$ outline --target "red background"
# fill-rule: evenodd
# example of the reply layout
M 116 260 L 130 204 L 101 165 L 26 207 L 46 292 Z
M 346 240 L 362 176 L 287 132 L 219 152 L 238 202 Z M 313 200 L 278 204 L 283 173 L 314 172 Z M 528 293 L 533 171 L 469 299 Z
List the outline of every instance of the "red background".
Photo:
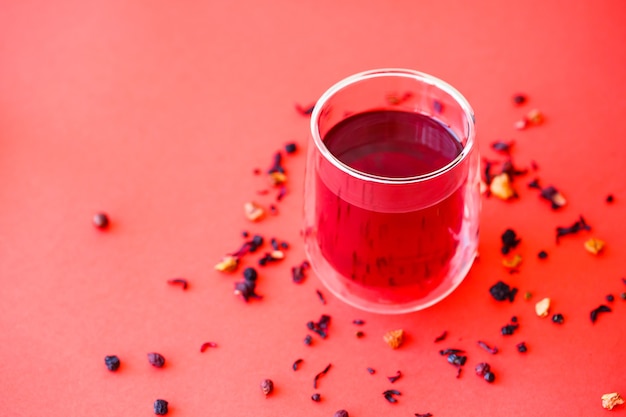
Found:
M 624 155 L 626 3 L 619 1 L 367 1 L 231 1 L 26 1 L 0 3 L 0 309 L 0 396 L 5 416 L 150 416 L 156 397 L 170 401 L 170 416 L 329 416 L 342 407 L 353 417 L 431 413 L 435 416 L 603 416 L 600 395 L 614 390 L 625 394 L 626 301 L 620 300 L 626 245 Z M 480 149 L 486 158 L 500 158 L 488 146 L 497 139 L 515 140 L 514 161 L 523 168 L 535 160 L 540 170 L 518 181 L 519 200 L 484 199 L 479 259 L 463 284 L 448 298 L 428 310 L 401 316 L 380 316 L 356 311 L 331 296 L 312 273 L 301 286 L 291 283 L 290 268 L 304 259 L 300 230 L 308 119 L 294 111 L 294 103 L 310 104 L 333 83 L 353 73 L 377 67 L 407 67 L 430 73 L 451 83 L 467 97 L 476 111 Z M 215 262 L 242 244 L 242 229 L 290 242 L 285 261 L 260 269 L 258 290 L 265 299 L 246 304 L 232 294 L 234 277 L 213 270 Z M 279 205 L 279 214 L 253 225 L 243 217 L 242 203 L 253 198 L 268 206 L 276 194 L 257 195 L 267 184 L 265 177 L 252 175 L 253 168 L 268 169 L 273 153 L 294 140 L 301 150 L 286 159 L 289 193 Z M 517 252 L 525 258 L 518 274 L 509 275 L 501 265 L 499 235 L 510 226 L 523 238 Z M 535 176 L 560 188 L 569 203 L 556 212 L 524 185 Z M 305 347 L 306 322 L 331 314 L 330 336 Z M 554 243 L 554 227 L 573 223 L 582 213 L 594 230 Z M 496 303 L 487 289 L 500 278 L 521 289 L 514 303 Z M 448 346 L 467 350 L 469 359 L 461 378 L 437 351 Z M 546 295 L 553 299 L 553 311 L 565 315 L 561 327 L 535 315 L 534 303 Z M 545 124 L 516 132 L 512 124 L 533 107 L 544 111 Z M 382 342 L 382 334 L 398 327 L 407 331 L 407 343 L 395 351 Z M 489 361 L 498 379 L 491 385 L 472 374 L 475 363 Z M 583 242 L 592 235 L 608 242 L 605 252 L 597 258 L 583 250 Z M 613 311 L 591 325 L 589 312 L 614 293 Z M 311 402 L 313 376 L 329 363 L 333 365 L 318 387 L 323 402 Z M 96 211 L 107 211 L 113 223 L 108 231 L 95 230 L 90 221 Z M 521 319 L 519 331 L 506 339 L 498 331 L 515 314 Z M 123 364 L 117 373 L 107 372 L 102 358 L 117 353 Z M 168 360 L 163 370 L 150 367 L 145 354 L 153 350 Z M 258 385 L 264 377 L 275 380 L 275 393 L 265 400 Z M 392 387 L 402 392 L 397 404 L 388 404 L 380 393 Z M 167 279 L 183 276 L 190 282 L 187 292 L 166 284 Z M 475 345 L 479 338 L 501 348 L 493 357 Z M 521 91 L 529 96 L 529 104 L 515 108 L 510 97 Z M 201 354 L 198 347 L 208 340 L 220 345 Z M 393 385 L 386 380 L 399 369 L 404 376 Z M 514 347 L 524 340 L 530 349 L 522 356 Z M 450 336 L 438 345 L 432 341 L 446 329 Z M 316 288 L 326 293 L 327 305 L 318 302 Z M 297 373 L 290 368 L 296 358 L 305 359 Z M 551 255 L 542 262 L 535 254 L 543 248 Z M 367 321 L 361 329 L 350 323 L 357 318 Z M 529 302 L 520 297 L 527 290 L 534 294 Z M 612 411 L 624 416 L 625 405 Z M 616 203 L 604 203 L 611 192 Z

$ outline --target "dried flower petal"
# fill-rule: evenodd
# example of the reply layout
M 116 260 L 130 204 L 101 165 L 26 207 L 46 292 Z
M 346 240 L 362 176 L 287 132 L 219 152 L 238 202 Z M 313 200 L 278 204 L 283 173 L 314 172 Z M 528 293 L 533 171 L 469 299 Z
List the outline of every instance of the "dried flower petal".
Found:
M 515 268 L 521 264 L 522 260 L 522 259 L 521 255 L 517 254 L 512 258 L 508 259 L 506 259 L 506 258 L 502 260 L 502 263 L 504 267 L 511 269 Z
M 549 313 L 550 304 L 551 302 L 550 298 L 545 298 L 537 302 L 535 306 L 535 310 L 536 314 L 540 317 L 547 317 Z
M 246 202 L 244 205 L 244 211 L 247 218 L 252 221 L 258 221 L 262 219 L 265 213 L 264 209 L 261 206 L 254 202 Z
M 507 173 L 503 173 L 493 177 L 489 186 L 490 193 L 503 200 L 507 200 L 513 198 L 517 196 L 517 194 L 513 188 L 509 175 Z
M 602 395 L 601 399 L 603 408 L 610 410 L 611 410 L 617 405 L 624 404 L 624 400 L 620 395 L 619 393 L 615 392 L 611 393 L 610 393 Z
M 236 270 L 238 265 L 239 259 L 238 257 L 234 256 L 227 255 L 217 264 L 215 265 L 215 269 L 221 272 L 232 272 Z
M 404 332 L 401 328 L 397 330 L 393 330 L 388 332 L 383 336 L 383 340 L 393 349 L 399 348 L 402 344 L 404 340 Z
M 599 239 L 593 238 L 591 238 L 584 243 L 584 246 L 587 251 L 595 255 L 598 255 L 603 249 L 605 245 L 605 242 Z

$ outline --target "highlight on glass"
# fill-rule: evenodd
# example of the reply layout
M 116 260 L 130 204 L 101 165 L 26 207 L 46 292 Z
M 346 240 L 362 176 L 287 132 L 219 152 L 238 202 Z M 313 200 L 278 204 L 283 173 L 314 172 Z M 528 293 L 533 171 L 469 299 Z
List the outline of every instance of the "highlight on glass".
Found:
M 337 297 L 358 308 L 378 313 L 405 313 L 428 307 L 451 293 L 466 276 L 476 256 L 480 205 L 479 178 L 479 157 L 476 144 L 474 114 L 467 100 L 450 85 L 430 75 L 407 69 L 379 69 L 356 74 L 337 83 L 322 95 L 311 114 L 311 140 L 308 147 L 304 207 L 304 232 L 306 253 L 317 276 Z

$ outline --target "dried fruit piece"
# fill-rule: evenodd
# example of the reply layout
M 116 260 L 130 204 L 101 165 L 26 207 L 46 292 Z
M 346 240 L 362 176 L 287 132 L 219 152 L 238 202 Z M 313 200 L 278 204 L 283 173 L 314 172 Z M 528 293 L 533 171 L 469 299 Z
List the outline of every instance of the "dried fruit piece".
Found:
M 401 328 L 397 330 L 393 330 L 388 332 L 383 336 L 383 340 L 393 349 L 399 348 L 402 344 L 404 340 L 404 332 Z
M 549 313 L 550 304 L 551 302 L 550 298 L 547 298 L 547 297 L 537 302 L 535 306 L 535 310 L 536 314 L 540 317 L 547 317 Z
M 609 393 L 602 395 L 601 399 L 603 408 L 610 410 L 611 410 L 617 405 L 624 404 L 624 400 L 620 395 L 619 393 L 615 392 L 611 393 Z
M 287 179 L 286 175 L 282 172 L 274 171 L 276 172 L 271 172 L 269 175 L 270 183 L 273 185 L 279 185 L 284 183 L 288 180 Z
M 517 254 L 512 258 L 506 259 L 506 258 L 502 260 L 502 263 L 504 267 L 511 269 L 513 269 L 520 265 L 522 261 L 522 259 L 521 255 Z
M 244 211 L 247 218 L 252 221 L 258 221 L 262 219 L 265 213 L 264 209 L 261 206 L 254 202 L 246 202 L 244 205 Z
M 111 355 L 109 356 L 105 356 L 105 364 L 108 370 L 114 372 L 118 369 L 120 365 L 120 361 L 118 357 L 115 355 Z
M 226 255 L 220 262 L 215 265 L 215 269 L 221 272 L 232 272 L 236 270 L 238 265 L 239 259 L 237 256 Z
M 595 238 L 591 238 L 584 243 L 584 246 L 587 251 L 595 255 L 598 255 L 603 249 L 605 245 L 605 242 L 599 239 Z
M 158 368 L 162 368 L 163 367 L 165 363 L 165 359 L 161 354 L 154 352 L 147 354 L 148 360 L 151 365 Z
M 273 391 L 274 386 L 273 381 L 269 379 L 266 379 L 261 382 L 261 389 L 263 393 L 266 397 Z
M 536 109 L 531 109 L 526 116 L 526 120 L 530 123 L 536 125 L 541 124 L 544 120 L 543 114 L 542 114 L 540 110 Z
M 513 198 L 517 196 L 517 194 L 513 188 L 509 175 L 506 173 L 502 173 L 492 178 L 489 188 L 490 192 L 497 197 L 503 200 L 507 200 Z

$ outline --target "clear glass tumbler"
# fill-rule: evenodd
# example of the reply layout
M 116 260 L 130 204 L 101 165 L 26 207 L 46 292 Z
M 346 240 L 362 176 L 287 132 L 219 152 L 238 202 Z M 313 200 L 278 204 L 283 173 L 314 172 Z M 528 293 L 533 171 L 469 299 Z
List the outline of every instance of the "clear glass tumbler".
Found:
M 464 279 L 475 258 L 478 240 L 480 202 L 479 185 L 479 157 L 475 140 L 474 112 L 466 100 L 454 87 L 430 75 L 406 69 L 379 69 L 352 75 L 333 86 L 318 100 L 311 117 L 311 141 L 308 148 L 305 190 L 305 249 L 316 275 L 332 293 L 349 304 L 364 310 L 381 313 L 405 313 L 428 307 L 451 293 Z

